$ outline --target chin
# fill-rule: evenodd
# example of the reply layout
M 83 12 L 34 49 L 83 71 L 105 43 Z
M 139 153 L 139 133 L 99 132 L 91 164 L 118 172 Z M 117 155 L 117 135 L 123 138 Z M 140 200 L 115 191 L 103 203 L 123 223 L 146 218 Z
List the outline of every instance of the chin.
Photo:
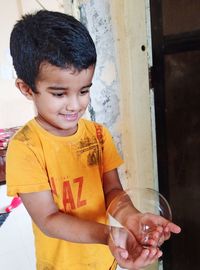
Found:
M 68 131 L 66 130 L 72 130 L 77 128 L 78 123 L 76 123 L 78 122 L 74 123 L 70 125 L 60 127 L 60 129 Z

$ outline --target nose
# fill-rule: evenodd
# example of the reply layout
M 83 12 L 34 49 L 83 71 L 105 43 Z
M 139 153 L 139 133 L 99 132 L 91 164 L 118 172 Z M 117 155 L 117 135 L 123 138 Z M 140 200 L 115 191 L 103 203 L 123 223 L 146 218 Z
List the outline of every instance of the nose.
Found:
M 67 102 L 66 107 L 67 111 L 75 111 L 79 110 L 80 104 L 78 97 L 76 95 L 72 95 L 74 96 L 67 97 Z

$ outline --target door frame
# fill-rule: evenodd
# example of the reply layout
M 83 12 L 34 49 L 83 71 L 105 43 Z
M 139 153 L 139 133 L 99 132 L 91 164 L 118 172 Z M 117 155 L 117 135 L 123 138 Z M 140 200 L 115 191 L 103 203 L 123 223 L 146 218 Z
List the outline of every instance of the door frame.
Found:
M 167 137 L 166 119 L 165 112 L 166 107 L 165 100 L 165 75 L 164 56 L 168 54 L 174 54 L 182 52 L 187 51 L 199 50 L 200 46 L 200 30 L 195 31 L 180 33 L 181 34 L 165 35 L 164 37 L 163 30 L 162 0 L 150 0 L 151 25 L 152 47 L 152 56 L 153 60 L 152 75 L 152 83 L 154 91 L 155 116 L 156 122 L 156 135 L 157 151 L 158 179 L 159 189 L 162 194 L 169 200 L 168 164 Z M 164 244 L 164 248 L 163 263 L 164 269 L 170 269 L 171 262 L 170 259 L 171 258 L 170 241 Z

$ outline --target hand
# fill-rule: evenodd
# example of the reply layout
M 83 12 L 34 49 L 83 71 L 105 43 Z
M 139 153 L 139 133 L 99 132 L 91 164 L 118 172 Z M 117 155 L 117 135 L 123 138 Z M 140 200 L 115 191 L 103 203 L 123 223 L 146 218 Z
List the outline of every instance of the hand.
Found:
M 142 214 L 133 204 L 128 194 L 125 193 L 124 196 L 115 197 L 114 202 L 109 204 L 108 212 L 111 226 L 110 227 L 110 233 L 109 246 L 112 253 L 121 267 L 131 270 L 137 270 L 143 268 L 152 263 L 162 256 L 162 252 L 158 249 L 163 243 L 166 240 L 170 238 L 171 233 L 178 233 L 181 231 L 180 227 L 168 220 L 158 215 L 149 213 Z
M 109 244 L 110 249 L 118 264 L 120 266 L 127 269 L 132 270 L 138 270 L 148 265 L 154 263 L 161 255 L 162 257 L 162 253 L 158 248 L 150 247 L 144 248 L 129 231 L 124 228 L 115 227 L 111 227 L 111 231 L 110 235 Z
M 171 233 L 180 233 L 181 229 L 180 227 L 166 219 L 158 215 L 147 213 L 144 214 L 140 213 L 135 213 L 127 215 L 126 224 L 123 224 L 136 238 L 141 244 L 145 246 L 160 247 L 163 243 L 165 241 L 169 239 L 171 235 Z

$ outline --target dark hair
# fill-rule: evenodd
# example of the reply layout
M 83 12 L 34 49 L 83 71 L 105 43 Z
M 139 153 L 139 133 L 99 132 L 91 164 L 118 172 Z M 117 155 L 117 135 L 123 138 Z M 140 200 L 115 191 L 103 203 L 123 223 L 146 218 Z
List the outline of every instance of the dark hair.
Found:
M 95 65 L 96 61 L 96 51 L 94 43 L 88 31 L 85 26 L 73 17 L 69 15 L 57 12 L 41 10 L 33 14 L 24 15 L 15 25 L 12 31 L 10 39 L 10 50 L 17 76 L 30 86 L 36 93 L 35 84 L 39 71 L 41 63 L 47 62 L 58 67 L 65 68 L 74 68 L 80 71 L 87 68 L 91 65 Z

